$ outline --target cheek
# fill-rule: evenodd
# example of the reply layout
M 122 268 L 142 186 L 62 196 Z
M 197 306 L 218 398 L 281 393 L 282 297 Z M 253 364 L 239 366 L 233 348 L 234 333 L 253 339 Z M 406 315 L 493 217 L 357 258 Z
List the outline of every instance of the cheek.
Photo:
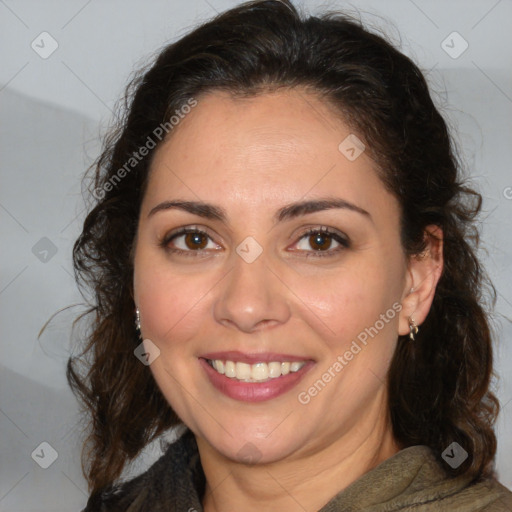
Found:
M 171 274 L 168 269 L 161 269 L 153 260 L 152 264 L 145 265 L 142 258 L 137 262 L 134 282 L 136 293 L 136 299 L 141 315 L 141 326 L 143 335 L 161 346 L 167 344 L 170 340 L 185 341 L 195 334 L 209 308 L 208 301 L 208 293 L 213 285 L 207 277 L 192 274 L 184 275 Z
M 400 298 L 399 274 L 388 268 L 383 268 L 382 262 L 375 261 L 372 265 L 361 262 L 360 266 L 348 266 L 329 276 L 317 279 L 295 277 L 293 288 L 297 296 L 301 298 L 303 314 L 317 331 L 322 333 L 330 344 L 348 343 L 366 329 L 378 322 L 379 330 L 390 330 L 398 320 L 392 307 L 395 302 Z M 382 327 L 381 314 L 385 316 L 386 324 Z

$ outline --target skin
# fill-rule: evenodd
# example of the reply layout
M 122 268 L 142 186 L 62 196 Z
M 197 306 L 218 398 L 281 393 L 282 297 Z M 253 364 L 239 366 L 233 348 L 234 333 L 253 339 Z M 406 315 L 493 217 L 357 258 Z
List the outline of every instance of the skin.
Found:
M 134 261 L 134 299 L 140 310 L 143 337 L 158 346 L 161 355 L 149 366 L 166 399 L 196 436 L 208 488 L 203 502 L 206 511 L 318 510 L 338 492 L 400 449 L 393 436 L 387 410 L 386 376 L 399 334 L 408 334 L 411 315 L 419 326 L 427 315 L 442 268 L 441 233 L 437 230 L 438 241 L 431 239 L 424 255 L 407 260 L 400 243 L 398 202 L 377 176 L 376 165 L 365 152 L 351 162 L 337 148 L 352 131 L 328 106 L 307 91 L 283 90 L 240 100 L 220 92 L 207 93 L 156 152 L 140 214 Z M 273 399 L 253 404 L 223 396 L 210 382 L 198 360 L 203 353 L 236 350 L 246 353 L 276 352 L 296 355 L 315 362 L 296 387 Z M 366 328 L 374 325 L 396 303 L 402 308 L 307 404 L 300 404 L 297 394 L 308 390 Z M 342 199 L 369 213 L 365 214 L 346 208 L 333 208 L 275 221 L 276 212 L 292 203 L 327 198 Z M 225 220 L 207 218 L 178 208 L 152 210 L 164 201 L 204 201 L 224 211 Z M 162 246 L 165 236 L 182 227 L 197 227 L 208 233 L 203 250 L 189 249 L 183 235 Z M 312 247 L 307 230 L 328 228 L 350 239 L 348 248 L 326 236 L 324 252 Z M 235 252 L 238 245 L 250 235 L 264 250 L 254 262 L 248 263 Z M 253 456 L 254 464 L 243 462 L 248 452 Z

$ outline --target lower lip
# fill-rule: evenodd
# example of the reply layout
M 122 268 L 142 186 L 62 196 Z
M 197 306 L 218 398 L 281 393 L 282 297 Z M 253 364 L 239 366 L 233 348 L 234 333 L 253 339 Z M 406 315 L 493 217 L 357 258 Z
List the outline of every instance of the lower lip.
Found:
M 199 359 L 200 362 L 213 386 L 225 395 L 233 399 L 246 402 L 259 402 L 269 400 L 277 397 L 287 392 L 297 385 L 314 363 L 312 361 L 308 362 L 298 371 L 262 382 L 253 383 L 240 381 L 226 376 L 219 373 L 211 367 L 205 359 Z

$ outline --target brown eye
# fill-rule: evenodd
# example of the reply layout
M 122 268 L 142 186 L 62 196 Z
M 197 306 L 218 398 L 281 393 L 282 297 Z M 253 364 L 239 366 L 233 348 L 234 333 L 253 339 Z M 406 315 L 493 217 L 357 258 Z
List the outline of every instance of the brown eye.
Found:
M 208 242 L 208 237 L 201 233 L 197 232 L 195 233 L 188 233 L 184 235 L 184 242 L 187 248 L 192 250 L 203 249 L 207 246 Z
M 310 235 L 308 240 L 311 247 L 313 249 L 316 251 L 324 251 L 330 249 L 332 245 L 333 240 L 331 235 L 326 233 L 317 232 Z
M 167 250 L 182 255 L 188 253 L 188 255 L 205 255 L 214 251 L 222 250 L 222 247 L 214 242 L 210 235 L 203 231 L 197 228 L 185 228 L 164 238 L 161 243 L 161 246 Z
M 301 253 L 305 256 L 335 256 L 345 249 L 350 248 L 350 242 L 347 236 L 340 232 L 325 227 L 321 227 L 317 229 L 312 229 L 302 235 L 292 250 Z

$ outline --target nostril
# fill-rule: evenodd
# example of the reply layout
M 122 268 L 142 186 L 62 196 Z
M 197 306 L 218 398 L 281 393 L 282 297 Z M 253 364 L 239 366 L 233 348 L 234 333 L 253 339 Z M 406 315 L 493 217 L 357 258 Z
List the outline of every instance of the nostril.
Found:
M 254 263 L 239 262 L 230 274 L 212 290 L 213 295 L 213 314 L 216 321 L 227 328 L 235 328 L 246 333 L 267 329 L 283 324 L 289 319 L 290 313 L 288 291 L 282 284 L 280 280 L 268 273 L 265 266 L 260 264 L 259 261 Z

